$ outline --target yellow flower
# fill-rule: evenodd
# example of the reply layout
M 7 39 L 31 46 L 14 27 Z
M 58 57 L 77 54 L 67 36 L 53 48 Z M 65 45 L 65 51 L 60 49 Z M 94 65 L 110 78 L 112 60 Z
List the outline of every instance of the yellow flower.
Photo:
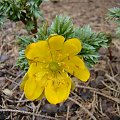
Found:
M 21 89 L 23 89 L 25 94 L 26 98 L 30 100 L 36 100 L 41 99 L 44 94 L 46 98 L 51 104 L 56 104 L 61 102 L 67 99 L 69 95 L 71 88 L 72 84 L 72 80 L 68 75 L 69 72 L 72 76 L 73 75 L 82 81 L 86 82 L 89 78 L 90 74 L 83 61 L 77 54 L 81 51 L 81 41 L 76 38 L 69 39 L 65 41 L 64 37 L 60 35 L 53 35 L 55 36 L 50 36 L 47 40 L 43 41 L 41 41 L 28 45 L 25 51 L 25 55 L 29 62 L 30 67 L 28 71 L 24 77 L 22 82 L 21 85 Z

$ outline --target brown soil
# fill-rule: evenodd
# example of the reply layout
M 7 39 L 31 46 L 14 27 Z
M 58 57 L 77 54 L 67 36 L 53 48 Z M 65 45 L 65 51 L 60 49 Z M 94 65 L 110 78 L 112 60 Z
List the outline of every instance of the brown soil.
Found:
M 109 50 L 101 48 L 99 52 L 101 56 L 98 64 L 95 65 L 91 70 L 91 76 L 90 80 L 86 83 L 76 82 L 76 78 L 73 78 L 77 84 L 76 88 L 71 94 L 69 99 L 63 103 L 56 105 L 51 105 L 44 99 L 41 101 L 35 102 L 31 102 L 25 99 L 23 92 L 20 91 L 19 86 L 21 80 L 24 74 L 24 72 L 17 68 L 15 63 L 18 56 L 18 47 L 16 44 L 16 36 L 19 36 L 27 34 L 26 29 L 25 31 L 24 26 L 21 22 L 15 23 L 11 22 L 8 20 L 0 30 L 0 120 L 55 120 L 53 119 L 60 120 L 120 120 L 120 43 L 118 39 L 114 36 L 110 47 L 112 54 L 112 60 L 110 60 L 109 55 Z M 69 15 L 73 20 L 75 26 L 83 26 L 89 24 L 95 32 L 100 31 L 104 32 L 109 33 L 115 36 L 115 29 L 116 25 L 111 22 L 106 20 L 106 15 L 109 8 L 116 7 L 120 5 L 120 0 L 56 0 L 56 3 L 51 2 L 52 1 L 45 1 L 40 8 L 42 9 L 45 16 L 49 23 L 49 25 L 56 15 L 62 14 Z

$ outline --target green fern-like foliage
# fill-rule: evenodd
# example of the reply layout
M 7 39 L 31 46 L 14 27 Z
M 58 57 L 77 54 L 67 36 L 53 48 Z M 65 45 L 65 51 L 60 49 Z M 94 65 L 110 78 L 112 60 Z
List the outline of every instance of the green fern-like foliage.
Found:
M 49 32 L 48 25 L 47 21 L 46 21 L 43 23 L 44 24 L 40 26 L 36 35 L 37 38 L 35 39 L 42 40 L 46 40 L 50 34 Z
M 30 31 L 34 29 L 34 27 L 38 26 L 35 24 L 37 23 L 35 23 L 38 18 L 41 18 L 42 21 L 44 19 L 41 11 L 39 8 L 39 7 L 43 0 L 1 0 L 0 3 L 0 17 L 1 15 L 5 17 L 6 17 L 6 18 L 11 20 L 15 22 L 20 21 L 22 21 L 25 25 L 27 30 Z M 2 23 L 1 21 L 0 19 L 0 23 Z
M 116 23 L 117 23 L 118 26 L 116 30 L 116 34 L 120 37 L 120 8 L 116 7 L 109 9 L 107 14 L 107 18 L 114 21 Z
M 98 50 L 102 47 L 107 47 L 108 43 L 108 39 L 106 34 L 102 33 L 103 32 L 96 33 L 91 30 L 90 26 L 83 26 L 85 27 L 75 29 L 74 35 L 73 36 L 81 40 L 82 42 L 83 49 L 82 50 L 80 53 L 80 55 L 82 55 L 88 66 L 91 67 L 97 62 L 99 57 L 98 52 Z
M 53 20 L 52 24 L 49 29 L 51 30 L 49 30 L 51 34 L 56 34 L 64 36 L 65 38 L 69 38 L 73 33 L 73 23 L 71 19 L 69 19 L 71 18 L 67 16 L 63 16 L 59 15 L 61 16 L 55 16 L 57 17 Z
M 17 60 L 16 66 L 22 70 L 27 71 L 29 67 L 27 59 L 26 59 L 24 54 L 25 50 L 20 50 L 19 52 L 19 56 Z
M 108 10 L 108 14 L 107 14 L 110 19 L 114 19 L 119 20 L 120 18 L 120 8 L 116 7 L 109 9 Z
M 2 26 L 5 20 L 4 16 L 0 14 L 0 28 Z
M 29 17 L 31 17 L 35 16 L 36 18 L 41 16 L 41 13 L 39 9 L 39 6 L 42 2 L 42 0 L 1 0 L 0 3 L 0 11 L 4 13 L 4 15 L 6 15 L 9 19 L 14 21 L 18 21 L 22 19 L 26 20 L 31 18 Z

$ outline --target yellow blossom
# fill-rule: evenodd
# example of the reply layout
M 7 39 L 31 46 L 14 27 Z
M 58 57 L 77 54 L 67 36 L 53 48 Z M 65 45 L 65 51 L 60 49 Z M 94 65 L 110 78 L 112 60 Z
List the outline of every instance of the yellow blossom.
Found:
M 52 104 L 56 104 L 62 102 L 68 98 L 71 89 L 72 83 L 72 81 L 68 74 L 69 72 L 72 76 L 73 75 L 83 82 L 86 82 L 89 78 L 90 74 L 82 59 L 78 56 L 77 55 L 81 50 L 82 49 L 80 40 L 76 38 L 69 39 L 65 41 L 64 37 L 60 35 L 53 35 L 55 36 L 50 36 L 47 40 L 43 41 L 41 41 L 28 45 L 25 51 L 25 55 L 28 60 L 30 66 L 26 74 L 25 75 L 21 84 L 21 89 L 23 89 L 25 94 L 26 98 L 30 100 L 38 100 L 45 96 L 48 101 Z

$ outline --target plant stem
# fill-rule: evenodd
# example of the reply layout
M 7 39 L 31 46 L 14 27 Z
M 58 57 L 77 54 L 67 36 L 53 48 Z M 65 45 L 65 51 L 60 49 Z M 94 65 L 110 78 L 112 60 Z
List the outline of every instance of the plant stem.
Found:
M 22 21 L 25 26 L 27 23 L 25 20 L 26 19 L 21 19 L 21 21 Z
M 34 16 L 32 21 L 32 19 L 29 19 L 30 22 L 31 20 L 34 24 L 34 29 L 31 30 L 31 33 L 35 36 L 33 37 L 37 37 L 34 35 L 38 32 L 37 27 L 37 20 Z M 28 18 L 26 21 L 23 17 L 21 20 L 25 26 L 27 24 Z
M 109 57 L 110 61 L 111 60 L 113 59 L 111 47 L 112 46 L 108 47 Z
M 33 19 L 34 25 L 34 29 L 30 31 L 34 34 L 38 32 L 37 27 L 37 20 L 34 16 Z

